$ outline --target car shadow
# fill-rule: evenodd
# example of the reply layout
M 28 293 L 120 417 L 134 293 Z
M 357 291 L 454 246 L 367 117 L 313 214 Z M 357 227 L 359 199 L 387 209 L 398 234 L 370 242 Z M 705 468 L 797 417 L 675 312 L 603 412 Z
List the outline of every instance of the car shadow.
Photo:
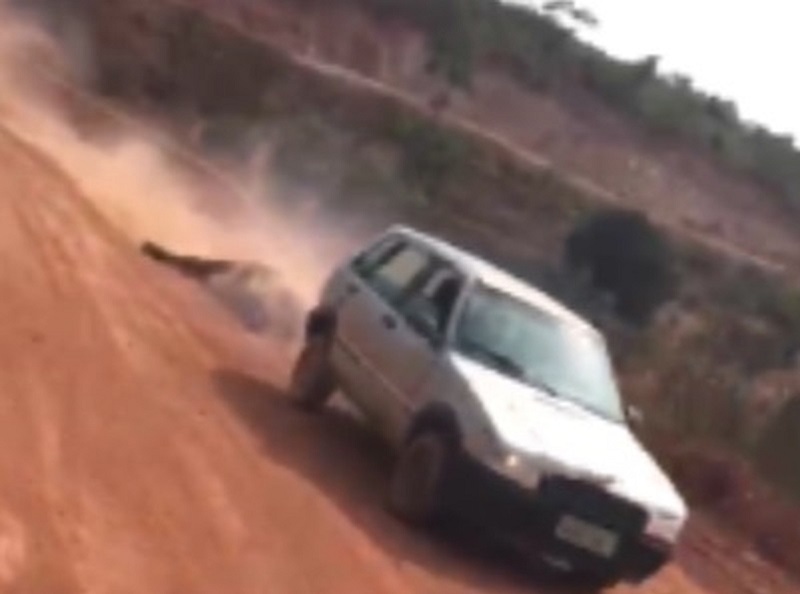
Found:
M 385 507 L 386 491 L 393 460 L 392 454 L 379 438 L 343 400 L 336 400 L 319 415 L 308 415 L 293 408 L 282 390 L 263 380 L 231 370 L 218 370 L 212 378 L 221 398 L 258 439 L 263 453 L 270 461 L 299 474 L 316 486 L 369 537 L 372 542 L 398 563 L 412 563 L 426 570 L 473 588 L 494 589 L 501 587 L 513 592 L 542 588 L 549 592 L 566 593 L 583 593 L 588 590 L 564 582 L 563 577 L 516 557 L 476 527 L 452 521 L 426 531 L 409 528 L 390 515 Z

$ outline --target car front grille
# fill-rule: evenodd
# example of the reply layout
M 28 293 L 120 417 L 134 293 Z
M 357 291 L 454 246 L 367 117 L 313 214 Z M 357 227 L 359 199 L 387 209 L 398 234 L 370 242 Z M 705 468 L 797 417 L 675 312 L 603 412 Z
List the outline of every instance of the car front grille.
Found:
M 588 482 L 564 477 L 547 477 L 541 483 L 537 496 L 540 504 L 556 514 L 568 513 L 613 531 L 625 537 L 637 537 L 643 532 L 647 519 L 647 514 L 644 509 L 632 503 L 610 494 L 602 488 Z
M 648 516 L 647 512 L 639 506 L 608 492 L 600 486 L 584 481 L 561 476 L 550 476 L 543 479 L 536 490 L 526 489 L 507 479 L 489 471 L 480 464 L 465 458 L 459 477 L 451 486 L 450 499 L 456 512 L 491 529 L 522 551 L 543 554 L 552 559 L 567 560 L 572 566 L 593 570 L 624 570 L 634 557 L 640 556 L 641 542 Z M 565 541 L 558 534 L 558 526 L 568 515 L 619 536 L 619 546 L 612 558 L 607 558 Z
M 602 487 L 583 481 L 562 477 L 550 477 L 543 481 L 537 494 L 537 503 L 543 513 L 541 517 L 544 521 L 543 542 L 544 549 L 573 560 L 583 567 L 622 565 L 636 547 L 643 533 L 647 519 L 647 512 L 640 507 L 605 491 Z M 619 537 L 619 544 L 613 558 L 603 559 L 587 551 L 571 545 L 556 538 L 556 526 L 566 516 L 573 516 L 593 525 L 611 531 Z

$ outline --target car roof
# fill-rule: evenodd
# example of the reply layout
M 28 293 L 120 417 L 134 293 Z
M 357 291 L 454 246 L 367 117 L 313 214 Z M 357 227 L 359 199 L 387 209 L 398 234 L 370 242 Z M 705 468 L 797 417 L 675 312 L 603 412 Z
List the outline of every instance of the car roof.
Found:
M 449 260 L 468 275 L 477 279 L 489 287 L 510 295 L 533 306 L 566 324 L 600 335 L 596 328 L 579 315 L 539 289 L 482 258 L 470 253 L 443 240 L 406 226 L 397 226 L 391 227 L 388 233 L 404 236 L 428 247 L 433 251 Z

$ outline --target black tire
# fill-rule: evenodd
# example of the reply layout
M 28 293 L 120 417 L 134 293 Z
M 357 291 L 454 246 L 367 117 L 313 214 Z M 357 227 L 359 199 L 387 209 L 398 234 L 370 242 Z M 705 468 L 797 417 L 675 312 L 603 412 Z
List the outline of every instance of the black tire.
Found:
M 425 430 L 414 436 L 406 443 L 395 466 L 389 489 L 389 506 L 392 512 L 401 519 L 411 524 L 420 525 L 428 524 L 440 518 L 443 511 L 447 482 L 450 478 L 454 456 L 453 440 L 444 432 L 435 430 Z
M 308 339 L 297 359 L 292 372 L 289 390 L 289 395 L 293 404 L 300 409 L 309 412 L 315 412 L 321 409 L 328 401 L 335 390 L 335 385 L 329 361 L 329 340 L 325 337 L 313 337 Z
M 575 584 L 579 589 L 588 594 L 598 592 L 603 592 L 614 587 L 619 584 L 622 580 L 621 576 L 612 571 L 600 572 L 582 573 L 579 572 L 575 577 Z

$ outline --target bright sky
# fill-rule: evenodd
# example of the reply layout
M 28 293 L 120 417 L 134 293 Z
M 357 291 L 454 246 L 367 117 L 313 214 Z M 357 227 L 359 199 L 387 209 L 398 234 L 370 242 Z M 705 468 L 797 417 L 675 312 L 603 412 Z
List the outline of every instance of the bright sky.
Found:
M 618 57 L 633 59 L 655 54 L 661 58 L 661 71 L 687 74 L 698 88 L 735 101 L 743 117 L 762 124 L 775 132 L 792 134 L 800 145 L 800 0 L 626 0 L 578 0 L 577 5 L 592 11 L 602 22 L 598 28 L 582 32 L 582 37 Z M 538 0 L 508 0 L 518 3 L 537 6 L 544 2 Z

